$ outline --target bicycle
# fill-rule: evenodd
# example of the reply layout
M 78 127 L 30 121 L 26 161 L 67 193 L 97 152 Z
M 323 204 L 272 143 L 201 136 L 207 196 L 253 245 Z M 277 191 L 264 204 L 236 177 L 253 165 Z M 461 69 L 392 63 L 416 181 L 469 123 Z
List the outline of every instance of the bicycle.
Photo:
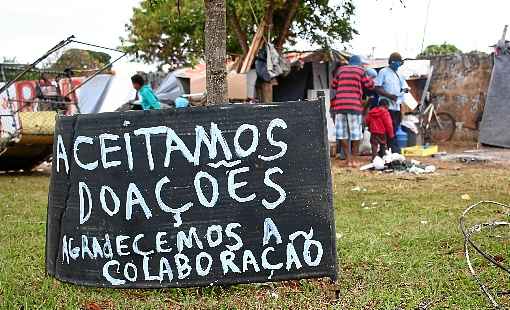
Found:
M 424 142 L 426 143 L 435 142 L 437 143 L 444 142 L 451 140 L 455 133 L 456 127 L 456 121 L 454 117 L 450 114 L 446 112 L 436 112 L 437 109 L 434 103 L 429 103 L 424 110 L 420 109 L 419 117 L 420 121 L 419 126 Z

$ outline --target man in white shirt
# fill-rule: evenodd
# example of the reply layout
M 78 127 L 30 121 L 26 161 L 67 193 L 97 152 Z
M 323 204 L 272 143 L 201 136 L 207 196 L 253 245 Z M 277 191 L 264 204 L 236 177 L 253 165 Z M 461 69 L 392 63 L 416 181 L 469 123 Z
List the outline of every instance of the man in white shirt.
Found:
M 390 55 L 389 62 L 389 66 L 380 70 L 376 79 L 374 80 L 375 84 L 375 90 L 379 96 L 379 100 L 384 99 L 388 100 L 389 104 L 389 110 L 392 120 L 393 126 L 395 133 L 400 125 L 402 117 L 401 116 L 401 105 L 403 102 L 404 94 L 408 91 L 409 87 L 405 79 L 398 71 L 399 67 L 403 65 L 403 61 L 401 55 L 395 52 Z M 397 144 L 394 138 L 390 143 L 392 152 L 396 153 L 400 153 L 400 149 Z

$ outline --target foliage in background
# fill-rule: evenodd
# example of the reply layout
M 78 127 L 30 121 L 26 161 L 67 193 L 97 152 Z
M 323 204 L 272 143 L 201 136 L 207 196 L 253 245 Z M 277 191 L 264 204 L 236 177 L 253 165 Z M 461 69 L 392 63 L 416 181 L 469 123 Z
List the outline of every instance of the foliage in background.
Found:
M 107 53 L 88 50 L 80 49 L 69 49 L 64 52 L 56 61 L 55 63 L 51 65 L 50 69 L 58 71 L 62 71 L 68 68 L 75 70 L 94 70 L 98 69 L 102 67 L 110 62 L 111 56 Z
M 328 0 L 227 0 L 227 54 L 239 54 L 246 53 L 248 46 L 264 16 L 268 15 L 272 26 L 266 35 L 278 48 L 282 48 L 285 43 L 293 44 L 298 39 L 302 39 L 312 45 L 318 45 L 325 48 L 329 47 L 334 41 L 347 42 L 357 33 L 352 24 L 352 19 L 355 9 L 353 0 L 344 0 L 340 5 L 330 6 Z M 205 21 L 203 0 L 191 0 L 179 1 L 179 7 L 176 0 L 167 0 L 155 1 L 143 0 L 139 7 L 135 8 L 130 23 L 126 25 L 128 36 L 122 39 L 123 48 L 136 58 L 149 63 L 156 62 L 161 64 L 180 65 L 193 63 L 203 58 L 204 46 L 204 27 Z
M 440 56 L 458 54 L 463 52 L 453 44 L 449 44 L 445 42 L 445 43 L 438 45 L 431 45 L 427 46 L 423 52 L 418 55 L 418 58 L 425 58 L 433 56 Z
M 25 68 L 25 64 L 20 64 L 15 57 L 6 57 L 4 56 L 0 64 L 0 82 L 7 82 L 13 79 Z M 39 73 L 35 72 L 28 72 L 23 76 L 22 80 L 33 80 L 39 78 Z
M 26 73 L 20 80 L 37 80 L 40 78 L 41 72 L 45 70 L 62 72 L 66 69 L 70 68 L 76 76 L 81 75 L 87 75 L 88 71 L 96 70 L 108 64 L 112 57 L 107 53 L 89 50 L 79 49 L 68 49 L 61 53 L 62 54 L 53 55 L 54 59 L 50 58 L 37 69 Z M 20 64 L 15 57 L 10 58 L 6 57 L 3 57 L 2 65 L 3 73 L 0 69 L 0 81 L 6 82 L 16 77 L 18 73 L 25 69 L 26 64 Z M 53 78 L 55 73 L 48 75 Z

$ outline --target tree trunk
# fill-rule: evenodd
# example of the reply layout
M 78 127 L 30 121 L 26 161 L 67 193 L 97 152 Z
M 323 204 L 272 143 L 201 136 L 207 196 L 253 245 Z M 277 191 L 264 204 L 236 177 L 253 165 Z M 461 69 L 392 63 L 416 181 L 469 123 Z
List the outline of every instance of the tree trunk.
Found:
M 290 0 L 286 2 L 291 2 L 289 3 L 285 3 L 289 5 L 289 9 L 281 32 L 277 40 L 276 39 L 276 44 L 275 48 L 279 51 L 281 52 L 284 44 L 287 39 L 288 34 L 298 8 L 299 4 L 299 0 Z
M 227 99 L 226 60 L 226 0 L 204 0 L 206 20 L 205 27 L 205 48 L 207 105 L 227 103 Z

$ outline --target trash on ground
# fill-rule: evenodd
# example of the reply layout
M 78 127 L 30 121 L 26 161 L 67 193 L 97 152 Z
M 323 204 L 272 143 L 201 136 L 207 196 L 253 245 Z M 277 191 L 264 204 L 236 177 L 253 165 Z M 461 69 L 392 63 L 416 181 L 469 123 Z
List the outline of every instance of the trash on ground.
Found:
M 439 152 L 435 154 L 432 155 L 432 157 L 437 158 L 443 158 L 443 157 L 448 155 L 448 153 L 443 151 L 444 152 Z
M 444 161 L 455 161 L 460 163 L 471 164 L 484 164 L 494 160 L 494 158 L 489 156 L 485 156 L 472 154 L 452 154 L 450 155 L 438 156 L 438 158 Z
M 433 165 L 425 165 L 416 160 L 406 160 L 405 156 L 396 153 L 392 153 L 388 151 L 386 155 L 382 158 L 377 156 L 373 159 L 372 163 L 365 165 L 360 168 L 360 171 L 374 170 L 378 171 L 382 171 L 386 173 L 401 172 L 406 172 L 416 174 L 428 174 L 436 172 L 437 168 Z
M 351 191 L 356 192 L 367 192 L 367 189 L 365 188 L 361 188 L 363 187 L 355 186 L 357 187 L 353 187 L 351 190 Z
M 463 194 L 461 197 L 461 199 L 466 200 L 471 200 L 471 198 L 469 194 Z
M 458 162 L 468 164 L 484 164 L 488 162 L 488 160 L 487 158 L 483 158 L 470 156 L 466 156 L 464 157 L 459 157 L 457 160 Z

